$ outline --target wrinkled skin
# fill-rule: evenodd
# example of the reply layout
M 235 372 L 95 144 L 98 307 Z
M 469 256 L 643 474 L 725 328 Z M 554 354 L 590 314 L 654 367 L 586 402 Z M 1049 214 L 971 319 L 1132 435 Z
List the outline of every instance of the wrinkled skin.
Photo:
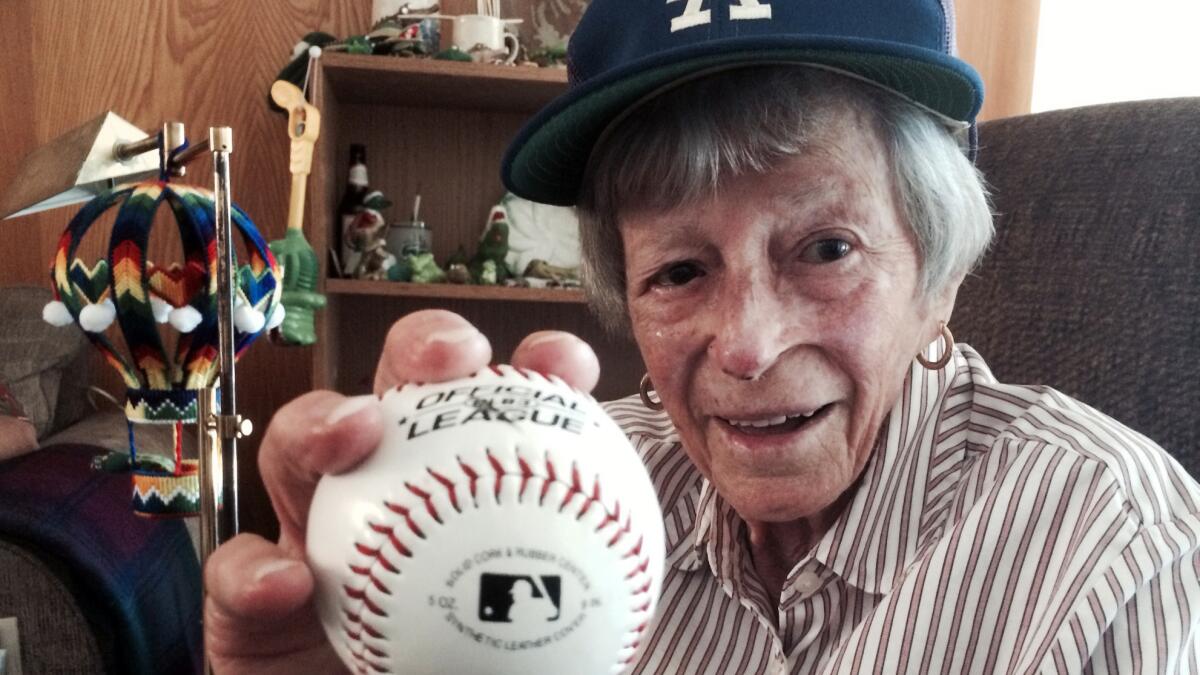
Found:
M 633 330 L 652 380 L 691 459 L 747 524 L 755 566 L 776 598 L 787 573 L 836 518 L 871 455 L 878 432 L 898 396 L 915 355 L 938 336 L 940 321 L 948 321 L 958 283 L 928 297 L 920 286 L 920 258 L 914 236 L 895 198 L 882 139 L 867 121 L 848 111 L 806 153 L 784 161 L 772 173 L 737 176 L 724 181 L 715 197 L 661 213 L 623 213 L 620 226 L 627 274 L 627 299 Z

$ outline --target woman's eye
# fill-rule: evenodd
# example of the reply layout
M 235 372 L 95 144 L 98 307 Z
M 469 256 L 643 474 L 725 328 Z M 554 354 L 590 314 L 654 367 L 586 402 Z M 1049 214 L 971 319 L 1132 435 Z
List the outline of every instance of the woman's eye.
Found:
M 841 239 L 824 239 L 812 243 L 803 250 L 800 257 L 806 262 L 821 263 L 827 263 L 836 261 L 851 253 L 852 247 L 850 243 Z
M 652 280 L 655 285 L 666 286 L 681 286 L 704 274 L 697 264 L 690 262 L 683 262 L 670 265 L 658 273 Z

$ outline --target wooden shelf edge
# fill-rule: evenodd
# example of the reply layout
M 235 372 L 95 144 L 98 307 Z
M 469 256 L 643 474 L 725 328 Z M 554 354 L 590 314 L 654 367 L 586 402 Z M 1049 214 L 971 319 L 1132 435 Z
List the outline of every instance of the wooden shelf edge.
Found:
M 439 75 L 443 76 L 536 82 L 566 85 L 567 81 L 566 69 L 543 67 L 469 63 L 429 58 L 355 54 L 340 52 L 324 52 L 321 57 L 321 67 L 333 71 L 366 71 L 378 73 L 405 73 Z
M 586 300 L 582 291 L 575 289 L 546 289 L 494 286 L 443 284 L 421 284 L 402 282 L 374 281 L 348 279 L 328 279 L 325 283 L 325 293 L 333 295 L 357 295 L 449 299 L 483 301 L 510 301 L 584 304 Z

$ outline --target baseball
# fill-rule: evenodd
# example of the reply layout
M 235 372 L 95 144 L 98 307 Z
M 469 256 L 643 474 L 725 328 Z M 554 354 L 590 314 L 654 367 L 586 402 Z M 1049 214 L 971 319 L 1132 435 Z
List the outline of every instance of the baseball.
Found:
M 317 580 L 317 608 L 327 636 L 352 673 L 430 673 L 568 673 L 580 675 L 622 672 L 631 662 L 654 611 L 661 584 L 664 555 L 663 521 L 656 495 L 644 467 L 622 431 L 591 398 L 555 378 L 508 366 L 496 366 L 464 379 L 436 384 L 409 384 L 386 393 L 380 401 L 386 428 L 379 448 L 355 470 L 321 478 L 310 508 L 306 553 Z

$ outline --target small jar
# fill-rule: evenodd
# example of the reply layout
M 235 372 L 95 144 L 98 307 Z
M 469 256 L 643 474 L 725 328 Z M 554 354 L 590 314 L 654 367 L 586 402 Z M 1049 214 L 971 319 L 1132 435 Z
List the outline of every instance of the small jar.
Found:
M 415 255 L 432 252 L 432 236 L 424 221 L 404 221 L 390 225 L 386 237 L 387 247 L 390 252 L 398 258 L 409 255 Z

